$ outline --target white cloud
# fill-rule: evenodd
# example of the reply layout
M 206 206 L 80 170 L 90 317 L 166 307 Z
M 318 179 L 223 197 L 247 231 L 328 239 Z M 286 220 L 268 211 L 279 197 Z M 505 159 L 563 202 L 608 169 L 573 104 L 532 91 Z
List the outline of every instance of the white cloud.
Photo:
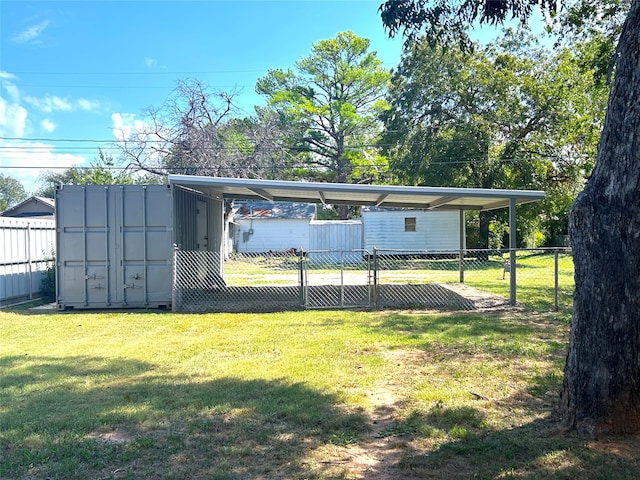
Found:
M 23 99 L 29 104 L 45 113 L 50 113 L 54 111 L 69 111 L 73 110 L 73 105 L 68 99 L 55 96 L 48 96 L 43 98 L 39 98 L 31 96 L 28 96 Z
M 58 111 L 70 112 L 79 110 L 86 111 L 93 111 L 99 109 L 101 105 L 99 101 L 90 100 L 83 98 L 74 101 L 67 98 L 62 98 L 54 95 L 50 95 L 45 97 L 40 97 L 28 96 L 23 99 L 32 106 L 45 113 L 50 113 Z
M 153 67 L 157 65 L 157 60 L 153 58 L 147 57 L 144 60 L 145 66 L 149 68 Z
M 16 102 L 9 102 L 2 97 L 0 97 L 0 136 L 13 137 L 23 137 L 26 126 L 27 110 Z
M 57 126 L 55 123 L 48 119 L 44 119 L 41 123 L 41 127 L 46 131 L 50 133 L 54 131 L 55 130 Z
M 145 130 L 146 125 L 144 121 L 135 119 L 135 114 L 127 113 L 116 113 L 118 112 L 112 114 L 113 128 L 113 134 L 117 141 L 121 141 L 142 135 Z
M 12 84 L 4 82 L 3 86 L 11 98 L 12 102 L 19 103 L 20 99 L 20 95 L 18 87 Z
M 4 71 L 0 71 L 0 79 L 4 81 L 2 81 L 2 85 L 11 98 L 14 103 L 19 103 L 20 99 L 20 95 L 18 87 L 11 82 L 18 78 L 14 75 Z
M 61 168 L 65 169 L 77 165 L 84 165 L 88 163 L 86 157 L 65 153 L 57 153 L 57 145 L 51 145 L 37 141 L 31 141 L 24 139 L 28 127 L 27 118 L 29 113 L 26 107 L 20 104 L 19 92 L 15 86 L 5 81 L 3 86 L 9 95 L 0 95 L 0 137 L 13 138 L 17 140 L 0 139 L 0 169 L 21 182 L 27 192 L 33 192 L 39 187 L 39 175 L 45 171 Z M 29 103 L 39 108 L 52 111 L 59 110 L 68 110 L 72 103 L 65 99 L 57 97 L 48 97 L 44 99 L 37 99 L 31 96 Z M 41 128 L 50 133 L 54 131 L 57 126 L 52 120 L 45 118 L 39 124 Z M 0 72 L 0 78 L 11 80 L 14 76 L 5 72 Z
M 92 111 L 98 109 L 100 106 L 100 102 L 96 101 L 93 101 L 82 98 L 80 98 L 76 103 L 77 107 L 81 110 L 88 111 Z
M 48 25 L 50 21 L 46 20 L 34 25 L 33 25 L 12 37 L 12 42 L 20 44 L 33 43 L 37 40 Z
M 17 141 L 8 141 L 0 140 L 0 149 L 7 153 L 0 156 L 0 168 L 5 172 L 22 183 L 26 191 L 32 193 L 39 187 L 39 177 L 41 173 L 51 170 L 65 169 L 74 166 L 87 164 L 87 159 L 78 155 L 55 153 L 55 146 L 39 142 Z

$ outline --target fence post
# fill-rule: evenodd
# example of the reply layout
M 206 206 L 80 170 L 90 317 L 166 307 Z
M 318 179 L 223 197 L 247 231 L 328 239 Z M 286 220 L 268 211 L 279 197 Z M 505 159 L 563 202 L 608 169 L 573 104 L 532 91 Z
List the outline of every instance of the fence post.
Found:
M 379 301 L 378 282 L 378 265 L 377 250 L 374 246 L 373 251 L 373 276 L 374 288 L 373 303 L 374 308 L 378 308 Z
M 177 313 L 178 309 L 177 286 L 177 254 L 178 248 L 177 244 L 173 244 L 173 253 L 172 257 L 173 263 L 173 270 L 172 275 L 173 273 L 172 284 L 172 311 Z
M 459 220 L 460 224 L 459 231 L 459 246 L 460 250 L 459 257 L 459 282 L 464 284 L 464 259 L 465 237 L 465 228 L 464 230 L 465 215 L 464 210 L 459 210 Z
M 559 253 L 558 249 L 555 249 L 554 256 L 554 301 L 555 311 L 559 311 Z
M 299 293 L 300 307 L 304 307 L 306 303 L 305 296 L 304 267 L 304 252 L 302 248 L 300 248 L 299 259 L 299 287 L 300 285 Z
M 28 221 L 26 231 L 25 246 L 27 258 L 28 268 L 29 297 L 28 295 L 29 300 L 33 300 L 33 268 L 31 252 L 31 236 L 32 232 L 31 225 Z

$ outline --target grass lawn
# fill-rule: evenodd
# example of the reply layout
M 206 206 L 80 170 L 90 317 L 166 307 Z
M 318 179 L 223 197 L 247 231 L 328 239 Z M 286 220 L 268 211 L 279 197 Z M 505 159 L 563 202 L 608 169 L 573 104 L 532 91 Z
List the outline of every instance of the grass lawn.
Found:
M 24 308 L 0 311 L 0 478 L 5 479 L 379 479 L 635 479 L 640 478 L 640 439 L 612 438 L 595 441 L 559 433 L 552 411 L 560 388 L 567 345 L 567 314 L 540 314 L 530 311 L 459 313 L 313 311 L 260 314 L 179 314 L 143 311 L 93 312 L 32 311 Z

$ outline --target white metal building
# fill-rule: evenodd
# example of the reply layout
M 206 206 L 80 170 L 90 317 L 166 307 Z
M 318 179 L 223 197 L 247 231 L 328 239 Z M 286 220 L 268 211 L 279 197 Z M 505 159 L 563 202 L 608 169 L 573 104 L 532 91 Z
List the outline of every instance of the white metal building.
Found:
M 369 207 L 363 208 L 362 217 L 364 239 L 362 248 L 372 252 L 374 248 L 391 251 L 398 250 L 457 250 L 461 248 L 466 248 L 464 225 L 457 211 L 446 210 L 438 211 L 432 211 L 413 209 L 393 209 Z M 462 245 L 460 245 L 460 238 L 462 230 Z
M 257 253 L 261 252 L 309 249 L 309 225 L 315 215 L 315 205 L 306 203 L 290 202 L 281 202 L 250 201 L 239 203 L 234 207 L 232 225 L 233 250 L 246 253 Z

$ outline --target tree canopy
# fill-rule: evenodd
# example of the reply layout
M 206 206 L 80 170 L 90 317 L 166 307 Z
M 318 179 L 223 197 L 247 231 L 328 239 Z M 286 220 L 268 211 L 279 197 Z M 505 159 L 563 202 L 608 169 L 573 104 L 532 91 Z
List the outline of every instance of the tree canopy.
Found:
M 457 45 L 434 46 L 424 39 L 416 39 L 408 46 L 394 75 L 388 97 L 391 108 L 384 113 L 385 127 L 381 142 L 389 158 L 390 172 L 401 183 L 446 186 L 492 188 L 525 188 L 546 190 L 548 195 L 544 202 L 521 209 L 519 226 L 523 235 L 531 235 L 534 228 L 545 228 L 548 237 L 567 234 L 566 212 L 593 166 L 597 141 L 604 116 L 607 88 L 594 79 L 594 70 L 582 66 L 581 52 L 589 52 L 588 44 L 573 50 L 564 49 L 553 54 L 540 47 L 527 35 L 508 30 L 502 40 L 486 47 L 475 45 L 473 53 L 461 51 Z M 488 225 L 483 224 L 478 248 L 488 248 Z
M 98 158 L 93 161 L 89 167 L 73 167 L 60 172 L 52 171 L 44 172 L 40 177 L 40 182 L 42 186 L 37 190 L 38 195 L 44 196 L 50 198 L 55 198 L 55 193 L 56 185 L 62 184 L 81 185 L 110 185 L 140 183 L 155 183 L 153 177 L 149 176 L 136 176 L 125 169 L 115 166 L 115 162 L 112 156 L 104 153 L 100 148 Z
M 379 130 L 378 114 L 387 107 L 384 97 L 390 76 L 389 70 L 385 69 L 375 53 L 369 51 L 369 40 L 357 36 L 350 32 L 337 33 L 336 38 L 314 43 L 310 55 L 296 62 L 294 70 L 271 69 L 266 76 L 258 80 L 256 87 L 257 92 L 267 97 L 269 106 L 285 119 L 294 129 L 289 139 L 289 149 L 304 156 L 306 177 L 341 182 L 372 181 L 380 176 L 378 161 L 372 142 Z
M 291 158 L 282 139 L 290 128 L 280 115 L 263 108 L 257 108 L 254 115 L 243 118 L 235 116 L 238 112 L 234 104 L 236 93 L 214 90 L 197 80 L 181 80 L 162 106 L 150 107 L 146 110 L 138 128 L 133 131 L 121 131 L 121 159 L 130 171 L 143 171 L 163 177 L 170 173 L 245 178 L 275 178 L 286 169 L 285 163 Z
M 0 212 L 1 212 L 19 203 L 27 198 L 27 194 L 21 182 L 18 180 L 8 175 L 0 174 Z

